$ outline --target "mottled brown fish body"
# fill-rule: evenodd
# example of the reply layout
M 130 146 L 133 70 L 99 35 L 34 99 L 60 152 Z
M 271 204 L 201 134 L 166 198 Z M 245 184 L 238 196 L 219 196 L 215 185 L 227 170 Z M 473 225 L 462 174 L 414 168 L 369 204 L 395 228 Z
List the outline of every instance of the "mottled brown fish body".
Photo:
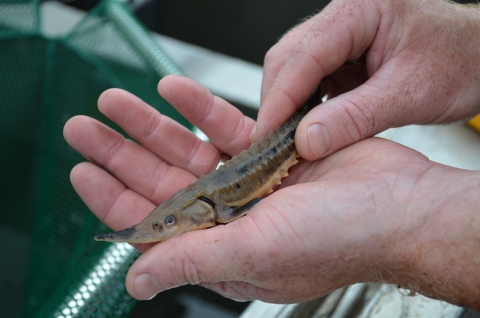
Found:
M 296 163 L 296 159 L 297 155 L 295 150 L 294 137 L 296 125 L 288 125 L 288 127 L 282 127 L 272 132 L 266 137 L 226 163 L 217 170 L 199 180 L 213 194 L 218 194 L 218 200 L 222 201 L 227 206 L 242 206 L 255 198 L 260 197 L 267 193 L 271 192 L 274 185 L 280 184 L 281 179 L 287 175 L 288 167 Z
M 103 241 L 137 243 L 144 243 L 162 241 L 189 231 L 211 227 L 218 223 L 228 223 L 242 216 L 266 195 L 271 192 L 274 186 L 280 184 L 282 179 L 288 175 L 288 169 L 298 162 L 295 147 L 295 131 L 300 121 L 308 111 L 320 103 L 320 92 L 317 91 L 301 109 L 282 125 L 278 127 L 249 148 L 233 158 L 218 169 L 205 176 L 200 177 L 198 181 L 179 191 L 152 211 L 142 222 L 126 230 L 95 236 L 96 240 Z

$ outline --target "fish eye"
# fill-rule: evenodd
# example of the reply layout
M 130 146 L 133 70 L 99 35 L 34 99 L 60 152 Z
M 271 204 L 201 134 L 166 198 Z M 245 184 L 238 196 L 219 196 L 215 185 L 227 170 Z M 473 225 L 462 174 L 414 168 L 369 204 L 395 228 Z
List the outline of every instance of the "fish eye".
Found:
M 171 215 L 169 217 L 168 215 L 165 219 L 165 224 L 168 225 L 173 225 L 176 221 L 176 220 L 175 216 Z

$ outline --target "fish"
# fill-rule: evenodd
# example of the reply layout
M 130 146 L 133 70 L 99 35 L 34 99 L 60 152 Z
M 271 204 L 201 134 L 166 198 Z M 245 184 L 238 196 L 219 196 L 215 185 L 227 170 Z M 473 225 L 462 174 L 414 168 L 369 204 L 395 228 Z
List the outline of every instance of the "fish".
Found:
M 163 202 L 139 223 L 123 230 L 94 236 L 96 241 L 142 243 L 160 242 L 190 231 L 209 228 L 219 224 L 229 223 L 243 216 L 257 204 L 278 185 L 288 174 L 288 169 L 297 163 L 299 156 L 295 147 L 295 135 L 296 129 L 302 118 L 312 109 L 322 102 L 320 88 L 317 88 L 307 102 L 291 117 L 282 124 L 248 148 L 207 175 L 202 176 L 195 182 L 180 190 Z

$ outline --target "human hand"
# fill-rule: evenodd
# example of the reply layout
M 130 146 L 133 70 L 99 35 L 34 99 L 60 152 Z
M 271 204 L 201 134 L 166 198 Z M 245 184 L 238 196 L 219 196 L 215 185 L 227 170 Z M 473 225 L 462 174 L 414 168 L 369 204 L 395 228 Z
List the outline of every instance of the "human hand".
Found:
M 331 74 L 347 61 L 360 61 L 362 68 L 349 66 L 349 70 L 335 74 L 325 81 L 321 90 L 333 98 L 308 114 L 299 125 L 296 135 L 296 147 L 301 156 L 309 161 L 321 158 L 357 141 L 376 134 L 388 128 L 409 124 L 444 123 L 465 120 L 480 112 L 480 6 L 468 7 L 445 1 L 434 0 L 422 1 L 333 0 L 326 8 L 285 35 L 267 54 L 265 58 L 262 88 L 262 102 L 256 127 L 252 133 L 251 140 L 255 141 L 282 122 L 299 108 L 324 77 Z
M 130 268 L 126 281 L 127 288 L 132 296 L 139 299 L 148 299 L 160 291 L 184 284 L 199 284 L 236 300 L 259 299 L 270 302 L 298 302 L 317 297 L 342 286 L 363 281 L 389 282 L 456 303 L 479 300 L 478 282 L 472 281 L 480 261 L 476 252 L 467 261 L 456 254 L 472 232 L 465 230 L 465 222 L 475 231 L 480 222 L 477 218 L 457 213 L 452 217 L 452 206 L 459 211 L 469 193 L 468 185 L 477 175 L 433 163 L 419 153 L 391 142 L 378 139 L 368 139 L 336 153 L 321 161 L 310 162 L 302 160 L 296 165 L 277 191 L 262 201 L 245 216 L 231 223 L 204 230 L 190 232 L 158 244 L 135 245 L 139 250 L 145 252 Z M 97 164 L 83 163 L 74 168 L 71 175 L 72 184 L 90 209 L 113 230 L 119 230 L 139 222 L 159 203 L 216 166 L 221 151 L 233 156 L 249 146 L 248 136 L 254 122 L 189 79 L 171 76 L 160 81 L 158 92 L 210 137 L 212 143 L 202 142 L 180 125 L 163 116 L 129 93 L 118 90 L 106 91 L 99 100 L 99 110 L 119 125 L 142 145 L 132 142 L 92 119 L 85 117 L 72 118 L 65 126 L 65 137 L 72 147 Z M 478 250 L 478 240 L 470 242 L 469 249 Z M 461 192 L 461 202 L 453 199 Z M 452 183 L 458 184 L 454 189 L 448 189 Z M 462 294 L 449 292 L 458 289 Z

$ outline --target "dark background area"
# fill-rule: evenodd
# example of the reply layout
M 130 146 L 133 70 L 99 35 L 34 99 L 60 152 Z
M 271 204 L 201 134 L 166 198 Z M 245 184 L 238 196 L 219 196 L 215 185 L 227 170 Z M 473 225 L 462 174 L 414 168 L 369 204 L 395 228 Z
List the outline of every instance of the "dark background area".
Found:
M 212 0 L 151 0 L 135 8 L 135 3 L 133 4 L 136 13 L 139 18 L 150 30 L 190 43 L 258 64 L 262 66 L 264 56 L 268 49 L 278 41 L 284 33 L 301 22 L 304 18 L 316 13 L 328 4 L 329 0 L 254 0 L 234 1 Z M 85 10 L 90 10 L 99 0 L 75 0 L 67 4 Z
M 190 0 L 174 0 L 160 1 L 156 0 L 137 11 L 138 16 L 151 30 L 232 56 L 262 65 L 265 53 L 272 46 L 290 29 L 301 22 L 305 18 L 319 12 L 329 1 L 327 0 L 305 0 L 301 1 L 283 0 L 249 0 L 239 1 L 205 0 L 196 1 Z
M 328 4 L 330 0 L 252 0 L 234 1 L 212 0 L 150 0 L 139 6 L 133 5 L 136 13 L 139 18 L 150 30 L 190 43 L 258 64 L 262 66 L 265 53 L 290 29 L 301 22 L 305 18 L 317 13 Z M 99 0 L 74 0 L 68 4 L 84 10 L 90 10 Z M 476 1 L 460 0 L 457 3 L 476 3 Z

